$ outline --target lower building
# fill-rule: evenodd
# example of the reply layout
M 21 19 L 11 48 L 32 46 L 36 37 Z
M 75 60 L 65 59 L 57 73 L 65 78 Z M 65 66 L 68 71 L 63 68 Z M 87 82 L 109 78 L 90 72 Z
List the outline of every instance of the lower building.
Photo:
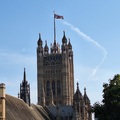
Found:
M 86 93 L 86 89 L 84 90 L 84 94 L 82 97 L 81 91 L 80 93 L 78 82 L 77 85 L 77 89 L 74 95 L 74 102 L 72 106 L 70 105 L 55 105 L 52 103 L 48 105 L 50 106 L 43 106 L 32 104 L 29 107 L 29 104 L 25 103 L 26 102 L 22 99 L 5 94 L 5 84 L 1 83 L 3 84 L 0 84 L 0 119 L 3 120 L 92 120 L 91 115 L 91 108 L 90 101 Z

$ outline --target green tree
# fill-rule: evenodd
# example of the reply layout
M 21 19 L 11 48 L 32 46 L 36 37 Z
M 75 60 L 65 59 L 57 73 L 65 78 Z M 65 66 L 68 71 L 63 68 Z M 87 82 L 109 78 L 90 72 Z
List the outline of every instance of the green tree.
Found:
M 94 110 L 96 118 L 98 118 L 98 120 L 120 120 L 120 75 L 118 74 L 114 76 L 114 78 L 109 80 L 109 85 L 108 83 L 104 83 L 103 86 L 103 97 L 102 104 L 95 103 L 94 106 Z

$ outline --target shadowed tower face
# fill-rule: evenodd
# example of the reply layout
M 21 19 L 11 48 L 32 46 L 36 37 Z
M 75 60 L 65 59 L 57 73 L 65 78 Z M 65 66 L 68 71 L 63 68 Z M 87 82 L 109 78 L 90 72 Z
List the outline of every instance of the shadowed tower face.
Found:
M 46 41 L 44 48 L 43 46 L 43 42 L 41 38 L 41 36 L 39 33 L 39 38 L 37 44 L 38 44 L 37 49 L 37 78 L 38 104 L 43 105 L 41 106 L 53 104 L 72 105 L 73 103 L 74 85 L 74 74 L 73 55 L 72 46 L 69 39 L 68 43 L 64 31 L 63 35 L 61 49 L 57 42 L 56 41 L 55 39 L 52 45 L 51 43 L 50 51 Z

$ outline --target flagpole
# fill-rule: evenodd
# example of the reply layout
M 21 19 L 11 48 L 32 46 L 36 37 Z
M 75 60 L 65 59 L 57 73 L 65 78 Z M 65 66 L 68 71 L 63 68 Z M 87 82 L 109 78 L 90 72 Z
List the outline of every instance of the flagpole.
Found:
M 54 43 L 56 43 L 56 30 L 55 17 L 55 10 L 54 12 Z

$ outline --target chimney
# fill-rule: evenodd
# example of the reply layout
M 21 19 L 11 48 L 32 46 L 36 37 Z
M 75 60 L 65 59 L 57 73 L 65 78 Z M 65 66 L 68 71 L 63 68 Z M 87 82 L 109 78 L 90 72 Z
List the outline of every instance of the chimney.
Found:
M 0 120 L 5 120 L 5 84 L 4 83 L 0 83 Z

